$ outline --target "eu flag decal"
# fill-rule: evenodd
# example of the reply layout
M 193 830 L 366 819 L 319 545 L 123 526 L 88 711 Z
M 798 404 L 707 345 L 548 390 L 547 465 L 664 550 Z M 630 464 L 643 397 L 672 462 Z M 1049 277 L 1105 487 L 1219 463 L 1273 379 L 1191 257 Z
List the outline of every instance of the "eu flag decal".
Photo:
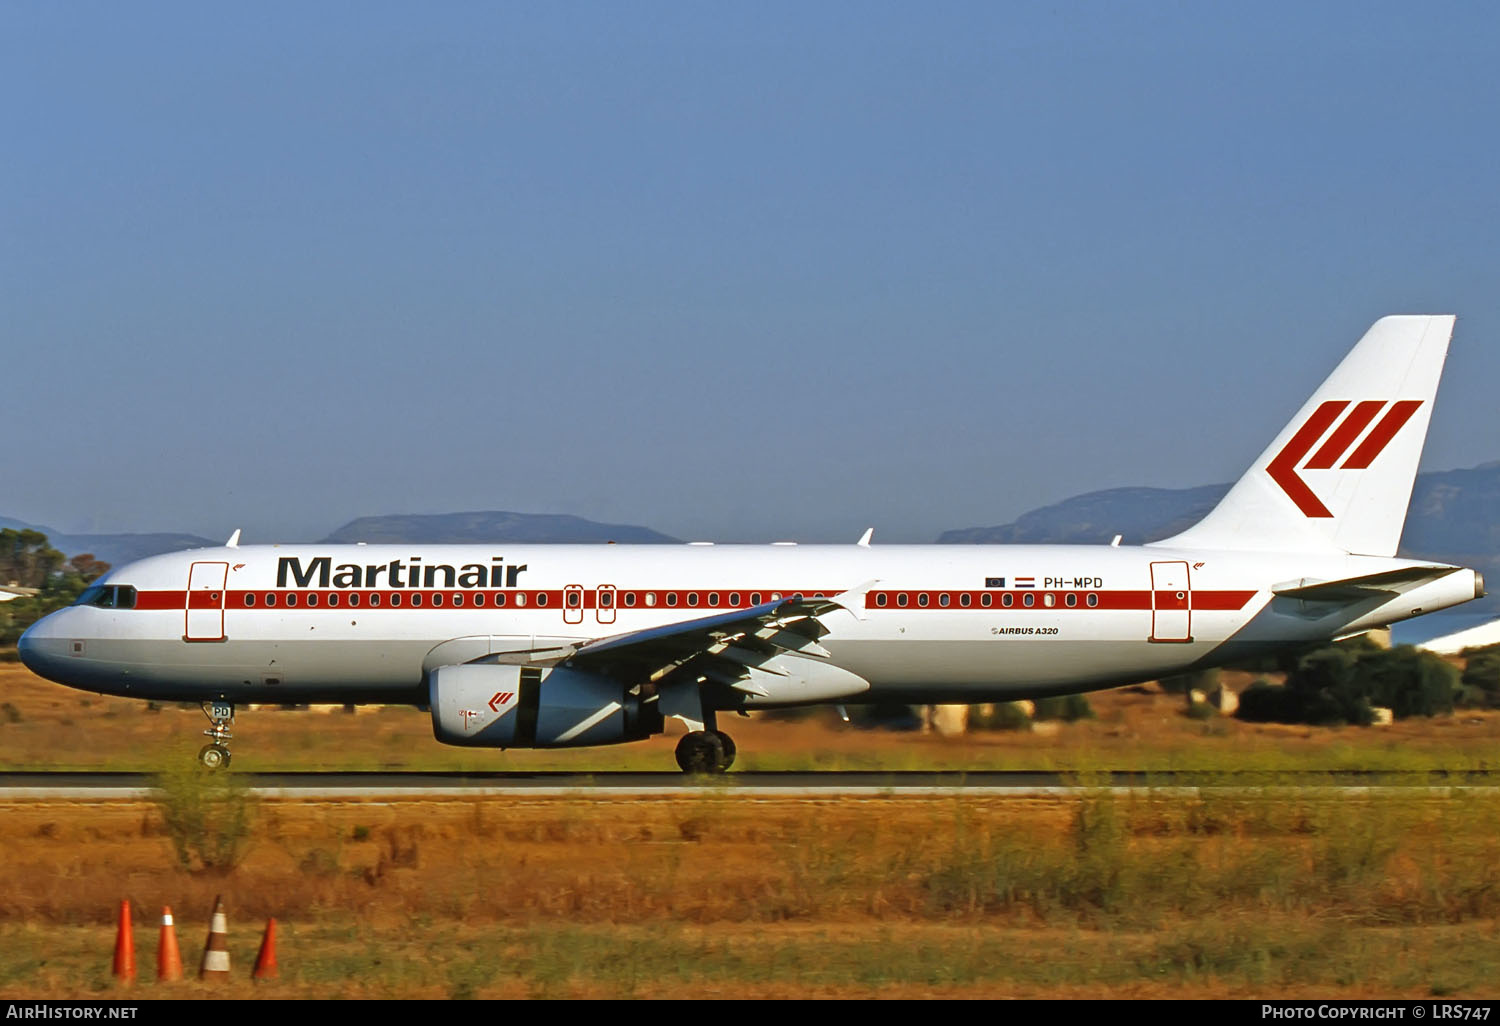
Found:
M 985 588 L 1005 588 L 1005 577 L 987 577 L 985 580 Z

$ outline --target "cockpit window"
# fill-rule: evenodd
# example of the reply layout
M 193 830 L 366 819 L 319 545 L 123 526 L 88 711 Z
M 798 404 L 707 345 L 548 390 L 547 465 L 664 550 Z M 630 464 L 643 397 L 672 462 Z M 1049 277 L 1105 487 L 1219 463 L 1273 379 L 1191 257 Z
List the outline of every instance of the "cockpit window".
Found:
M 119 585 L 95 585 L 89 587 L 75 600 L 74 605 L 107 608 L 130 609 L 136 605 L 136 590 L 133 586 Z

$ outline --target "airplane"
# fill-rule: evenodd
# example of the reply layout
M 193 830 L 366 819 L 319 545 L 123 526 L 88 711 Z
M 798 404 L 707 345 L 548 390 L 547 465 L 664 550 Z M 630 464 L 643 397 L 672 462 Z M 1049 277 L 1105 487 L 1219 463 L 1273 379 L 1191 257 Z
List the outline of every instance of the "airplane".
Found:
M 1387 316 L 1377 321 L 1215 508 L 1202 521 L 1171 538 L 1142 545 L 873 545 L 870 534 L 845 545 L 239 545 L 239 531 L 222 547 L 159 555 L 111 570 L 68 607 L 37 621 L 18 642 L 21 661 L 42 677 L 84 690 L 153 700 L 201 701 L 211 724 L 199 760 L 211 769 L 227 766 L 236 703 L 401 703 L 429 710 L 436 740 L 452 745 L 500 748 L 580 747 L 642 740 L 663 732 L 668 718 L 684 725 L 675 760 L 688 773 L 722 773 L 735 761 L 736 749 L 718 714 L 816 704 L 997 702 L 1098 690 L 1348 637 L 1484 596 L 1483 577 L 1471 568 L 1395 556 L 1455 317 Z

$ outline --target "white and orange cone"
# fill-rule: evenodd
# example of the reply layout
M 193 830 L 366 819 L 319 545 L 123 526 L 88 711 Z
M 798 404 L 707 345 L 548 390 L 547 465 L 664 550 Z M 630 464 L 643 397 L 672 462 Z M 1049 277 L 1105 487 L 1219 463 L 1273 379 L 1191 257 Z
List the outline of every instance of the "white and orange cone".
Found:
M 230 972 L 230 962 L 227 944 L 227 917 L 225 913 L 222 897 L 217 897 L 200 968 L 199 979 L 227 979 Z
M 175 981 L 182 979 L 183 969 L 175 928 L 173 915 L 169 906 L 164 906 L 160 930 L 157 964 L 157 980 L 162 981 Z

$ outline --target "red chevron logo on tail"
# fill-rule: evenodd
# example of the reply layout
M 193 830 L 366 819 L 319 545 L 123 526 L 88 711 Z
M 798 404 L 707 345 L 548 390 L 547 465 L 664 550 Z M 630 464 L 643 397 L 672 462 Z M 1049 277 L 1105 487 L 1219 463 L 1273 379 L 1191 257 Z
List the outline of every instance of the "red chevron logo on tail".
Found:
M 1321 404 L 1266 467 L 1266 471 L 1308 518 L 1332 518 L 1332 514 L 1297 472 L 1299 463 L 1309 454 L 1350 405 L 1347 400 L 1330 400 Z M 1330 470 L 1388 404 L 1382 400 L 1366 400 L 1358 403 L 1333 430 L 1324 443 L 1301 469 Z M 1343 470 L 1363 470 L 1370 466 L 1422 404 L 1421 400 L 1403 400 L 1392 403 L 1382 418 L 1338 469 Z

